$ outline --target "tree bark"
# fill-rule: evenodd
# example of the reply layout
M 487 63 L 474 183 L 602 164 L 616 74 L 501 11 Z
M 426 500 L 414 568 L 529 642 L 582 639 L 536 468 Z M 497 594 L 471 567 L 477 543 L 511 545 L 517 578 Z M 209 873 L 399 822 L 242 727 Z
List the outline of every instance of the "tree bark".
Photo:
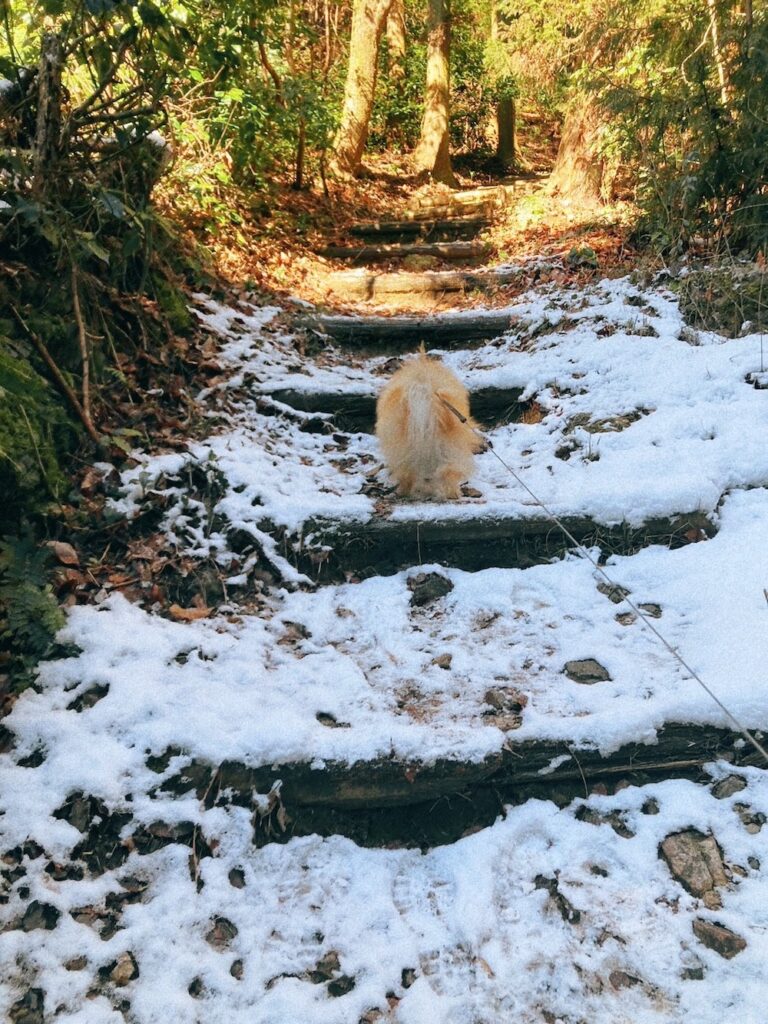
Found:
M 391 4 L 394 0 L 355 0 L 353 9 L 348 68 L 341 119 L 333 146 L 334 155 L 331 166 L 334 171 L 342 175 L 354 175 L 359 173 L 361 161 L 367 138 L 376 84 L 379 45 Z
M 52 185 L 60 155 L 63 50 L 60 36 L 53 33 L 48 33 L 43 36 L 38 79 L 38 103 L 36 129 L 33 151 L 33 192 L 39 197 L 45 197 Z
M 550 179 L 550 189 L 569 198 L 597 202 L 607 198 L 606 193 L 608 185 L 605 162 L 598 149 L 602 123 L 601 114 L 590 96 L 578 96 L 566 114 L 560 143 L 554 167 Z
M 401 89 L 406 75 L 405 61 L 406 57 L 406 30 L 403 0 L 392 0 L 386 23 L 386 35 L 388 47 L 389 73 L 390 79 Z
M 450 75 L 449 71 L 450 51 L 450 17 L 448 0 L 429 0 L 429 26 L 425 104 L 420 139 L 413 156 L 414 166 L 417 172 L 427 172 L 433 180 L 455 187 L 457 183 L 452 170 L 449 146 Z
M 498 134 L 497 147 L 497 158 L 504 167 L 513 168 L 516 163 L 516 114 L 515 101 L 510 97 L 504 97 L 498 101 L 496 113 Z

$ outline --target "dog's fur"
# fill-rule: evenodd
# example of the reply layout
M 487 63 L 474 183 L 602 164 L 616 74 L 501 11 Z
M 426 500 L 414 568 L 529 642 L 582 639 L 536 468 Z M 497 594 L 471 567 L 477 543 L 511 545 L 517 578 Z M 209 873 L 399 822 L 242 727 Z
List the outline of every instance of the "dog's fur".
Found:
M 483 448 L 481 439 L 473 432 L 477 425 L 469 416 L 469 397 L 466 389 L 454 373 L 440 362 L 427 357 L 422 345 L 421 354 L 407 362 L 396 372 L 380 394 L 377 404 L 376 433 L 387 468 L 397 484 L 398 494 L 418 498 L 455 499 L 460 497 L 460 484 L 473 474 L 473 453 Z M 449 406 L 466 418 L 464 423 Z

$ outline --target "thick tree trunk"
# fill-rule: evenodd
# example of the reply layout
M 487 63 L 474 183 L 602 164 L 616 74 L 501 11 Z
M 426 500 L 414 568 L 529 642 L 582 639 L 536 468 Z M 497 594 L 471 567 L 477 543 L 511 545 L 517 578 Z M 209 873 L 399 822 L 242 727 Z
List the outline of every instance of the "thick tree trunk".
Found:
M 499 100 L 496 111 L 498 135 L 497 148 L 497 158 L 505 168 L 513 168 L 516 163 L 516 112 L 514 99 L 506 97 Z
M 348 69 L 341 120 L 333 146 L 332 170 L 343 175 L 353 175 L 359 172 L 368 132 L 375 91 L 379 45 L 392 0 L 355 0 L 353 9 Z
M 43 37 L 38 78 L 38 104 L 36 130 L 33 151 L 33 190 L 37 196 L 44 197 L 52 187 L 60 154 L 61 138 L 61 116 L 63 55 L 61 39 L 57 34 L 49 33 Z
M 550 180 L 550 189 L 570 198 L 597 202 L 609 198 L 611 176 L 606 173 L 605 161 L 598 151 L 603 118 L 590 96 L 580 96 L 572 104 L 566 115 L 557 156 Z
M 452 170 L 449 147 L 450 80 L 449 71 L 450 49 L 450 14 L 447 0 L 429 0 L 429 27 L 425 105 L 420 139 L 413 156 L 414 166 L 417 172 L 427 171 L 433 180 L 452 186 L 457 184 Z

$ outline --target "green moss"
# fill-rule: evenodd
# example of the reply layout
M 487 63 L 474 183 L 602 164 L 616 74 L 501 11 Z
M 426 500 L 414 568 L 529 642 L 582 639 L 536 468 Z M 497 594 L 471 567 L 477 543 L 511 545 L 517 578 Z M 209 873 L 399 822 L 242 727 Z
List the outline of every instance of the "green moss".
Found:
M 76 435 L 72 423 L 67 417 L 58 398 L 46 380 L 15 350 L 12 341 L 0 335 L 0 491 L 4 499 L 0 506 L 0 533 L 12 530 L 32 512 L 65 493 L 66 481 L 60 465 L 61 459 L 71 447 Z
M 159 306 L 173 331 L 180 334 L 186 334 L 190 332 L 193 326 L 193 318 L 187 305 L 187 301 L 183 292 L 172 284 L 168 279 L 155 274 L 153 278 L 154 293 Z

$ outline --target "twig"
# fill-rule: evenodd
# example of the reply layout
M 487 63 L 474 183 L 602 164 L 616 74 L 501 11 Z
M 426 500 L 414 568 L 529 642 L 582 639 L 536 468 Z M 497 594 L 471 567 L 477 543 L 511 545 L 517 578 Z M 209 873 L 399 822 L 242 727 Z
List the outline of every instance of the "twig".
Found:
M 86 413 L 75 393 L 67 382 L 61 371 L 51 356 L 43 342 L 36 333 L 32 331 L 15 306 L 11 303 L 10 308 L 15 318 L 49 369 L 57 385 L 70 403 L 93 441 L 100 445 L 101 440 L 90 418 Z
M 71 273 L 71 282 L 74 312 L 77 325 L 82 365 L 82 407 L 84 413 L 93 430 L 93 425 L 90 406 L 90 358 L 87 335 L 80 304 L 76 265 L 73 261 Z

